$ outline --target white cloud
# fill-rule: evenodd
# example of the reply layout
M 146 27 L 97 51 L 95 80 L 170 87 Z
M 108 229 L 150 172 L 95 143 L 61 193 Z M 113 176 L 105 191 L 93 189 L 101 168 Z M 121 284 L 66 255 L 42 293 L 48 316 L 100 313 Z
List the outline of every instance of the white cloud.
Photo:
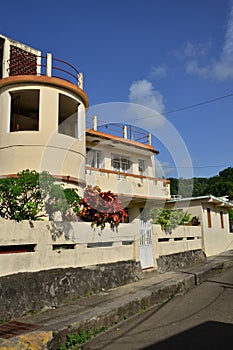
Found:
M 233 78 L 233 2 L 230 13 L 230 14 L 228 19 L 222 52 L 218 59 L 214 60 L 211 64 L 201 65 L 197 60 L 186 62 L 186 72 L 190 74 L 194 74 L 199 76 L 200 78 L 207 79 L 211 79 L 224 80 Z M 192 50 L 192 46 L 190 46 L 190 53 Z
M 129 102 L 145 106 L 159 113 L 163 113 L 165 108 L 163 100 L 163 96 L 161 95 L 159 91 L 155 90 L 151 82 L 145 79 L 142 80 L 134 81 L 131 85 L 129 89 Z
M 205 44 L 197 43 L 193 43 L 189 41 L 187 41 L 182 47 L 181 49 L 175 51 L 174 54 L 177 57 L 181 59 L 194 58 L 192 59 L 202 57 L 203 57 L 207 55 L 211 47 L 211 43 L 210 42 L 204 45 Z
M 154 66 L 152 67 L 150 75 L 151 78 L 163 78 L 167 75 L 167 71 L 168 69 L 166 65 L 164 64 L 161 65 L 156 67 Z
M 199 66 L 197 61 L 190 61 L 186 63 L 186 72 L 190 74 L 195 74 L 202 78 L 208 78 L 210 74 L 210 68 L 209 66 L 205 66 L 201 67 Z
M 227 26 L 227 28 L 225 36 L 225 42 L 224 42 L 222 58 L 224 58 L 224 57 L 228 59 L 233 56 L 233 2 L 232 5 L 228 21 Z
M 210 46 L 210 44 L 206 45 L 203 45 L 199 43 L 197 44 L 192 43 L 189 41 L 184 45 L 183 52 L 184 56 L 187 57 L 197 57 L 204 56 L 208 53 Z

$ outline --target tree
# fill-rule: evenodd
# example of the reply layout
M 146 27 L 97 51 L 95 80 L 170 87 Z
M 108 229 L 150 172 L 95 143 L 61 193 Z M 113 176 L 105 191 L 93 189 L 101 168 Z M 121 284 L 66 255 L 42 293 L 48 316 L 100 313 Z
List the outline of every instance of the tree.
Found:
M 228 196 L 233 197 L 233 167 L 229 167 L 221 171 L 218 175 L 208 178 L 204 178 L 182 179 L 183 178 L 178 179 L 170 178 L 170 186 L 171 194 L 174 195 L 180 194 L 183 197 L 187 197 L 188 191 L 190 196 L 196 197 L 198 196 L 209 195 L 211 194 L 217 197 L 224 196 Z M 193 180 L 193 190 L 191 194 L 192 184 Z
M 62 214 L 63 219 L 70 206 L 75 206 L 75 211 L 78 212 L 78 205 L 80 198 L 75 189 L 64 189 L 63 184 L 57 183 L 55 179 L 47 172 L 43 172 L 40 174 L 35 171 L 25 170 L 18 173 L 16 177 L 11 177 L 0 179 L 0 216 L 4 218 L 18 221 L 25 220 L 38 220 L 48 216 L 52 219 L 56 211 L 60 211 Z
M 17 174 L 19 176 L 16 178 L 12 177 L 0 179 L 0 216 L 4 218 L 18 221 L 23 220 L 36 220 L 40 218 L 45 216 L 44 205 L 41 195 L 40 190 L 38 183 L 38 173 L 34 171 L 25 170 Z

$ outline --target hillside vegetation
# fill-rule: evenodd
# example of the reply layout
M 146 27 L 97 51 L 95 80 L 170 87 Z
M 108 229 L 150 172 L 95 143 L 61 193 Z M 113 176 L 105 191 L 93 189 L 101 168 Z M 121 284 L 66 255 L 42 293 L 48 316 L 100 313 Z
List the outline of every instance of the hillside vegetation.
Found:
M 226 196 L 233 197 L 233 167 L 229 167 L 221 171 L 218 175 L 208 178 L 196 178 L 188 179 L 178 178 L 180 179 L 173 178 L 169 178 L 170 181 L 171 195 L 180 195 L 184 198 L 193 196 L 194 197 L 206 195 L 213 195 L 217 197 Z

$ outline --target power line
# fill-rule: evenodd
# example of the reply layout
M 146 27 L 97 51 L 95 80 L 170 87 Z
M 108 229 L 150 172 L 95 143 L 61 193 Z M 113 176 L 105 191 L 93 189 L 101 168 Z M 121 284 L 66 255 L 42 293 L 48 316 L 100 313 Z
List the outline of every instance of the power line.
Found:
M 233 96 L 233 93 L 232 93 L 212 99 L 204 101 L 191 105 L 182 107 L 168 111 L 163 113 L 163 115 L 166 115 L 181 111 L 190 109 L 203 105 L 215 102 L 223 99 L 228 98 Z M 145 117 L 141 117 L 133 120 L 131 120 L 131 122 L 135 122 L 135 121 L 147 119 L 152 118 L 156 115 L 155 114 L 151 114 L 151 115 Z
M 233 95 L 233 93 L 230 94 L 226 95 L 225 95 L 214 99 L 208 100 L 195 104 L 187 106 L 172 110 L 169 111 L 164 113 L 165 115 L 189 109 L 203 105 L 218 101 L 219 100 L 224 99 L 230 97 L 232 97 Z
M 162 168 L 177 169 L 183 168 L 187 169 L 191 168 L 189 169 L 196 168 L 194 169 L 199 168 L 208 168 L 223 167 L 230 167 L 233 165 L 226 164 L 228 165 L 224 164 L 226 165 L 216 165 L 200 166 L 176 166 L 178 167 L 172 166 L 161 166 Z

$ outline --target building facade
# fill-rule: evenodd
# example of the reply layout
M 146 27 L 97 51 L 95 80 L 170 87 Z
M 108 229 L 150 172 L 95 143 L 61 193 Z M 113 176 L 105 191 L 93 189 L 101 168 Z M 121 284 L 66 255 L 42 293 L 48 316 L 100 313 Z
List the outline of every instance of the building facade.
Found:
M 191 198 L 187 198 L 172 200 L 166 202 L 166 208 L 173 209 L 182 209 L 184 212 L 187 211 L 192 214 L 190 216 L 196 216 L 200 222 L 202 230 L 202 248 L 207 256 L 211 256 L 228 250 L 233 249 L 233 236 L 230 230 L 229 214 L 229 210 L 233 210 L 233 204 L 220 198 L 211 195 L 207 196 L 203 196 Z
M 86 151 L 85 142 L 85 112 L 88 105 L 88 98 L 82 88 L 82 74 L 69 64 L 61 60 L 53 58 L 51 54 L 44 56 L 37 50 L 0 35 L 0 159 L 1 165 L 0 176 L 11 176 L 22 170 L 27 169 L 39 171 L 45 170 L 66 182 L 81 186 L 85 186 L 85 170 L 83 166 Z
M 83 89 L 83 76 L 75 67 L 59 59 L 53 58 L 50 53 L 43 56 L 41 52 L 26 45 L 17 42 L 0 34 L 0 160 L 1 164 L 0 176 L 12 176 L 25 169 L 35 170 L 39 172 L 46 170 L 52 175 L 67 183 L 77 186 L 80 190 L 87 185 L 99 185 L 103 191 L 110 190 L 119 195 L 127 207 L 138 206 L 144 207 L 145 203 L 170 199 L 169 182 L 155 177 L 155 165 L 154 156 L 158 153 L 150 143 L 149 134 L 145 143 L 128 138 L 127 127 L 122 125 L 122 136 L 102 132 L 98 130 L 96 120 L 93 116 L 93 127 L 86 129 L 86 110 L 88 106 L 88 98 Z

